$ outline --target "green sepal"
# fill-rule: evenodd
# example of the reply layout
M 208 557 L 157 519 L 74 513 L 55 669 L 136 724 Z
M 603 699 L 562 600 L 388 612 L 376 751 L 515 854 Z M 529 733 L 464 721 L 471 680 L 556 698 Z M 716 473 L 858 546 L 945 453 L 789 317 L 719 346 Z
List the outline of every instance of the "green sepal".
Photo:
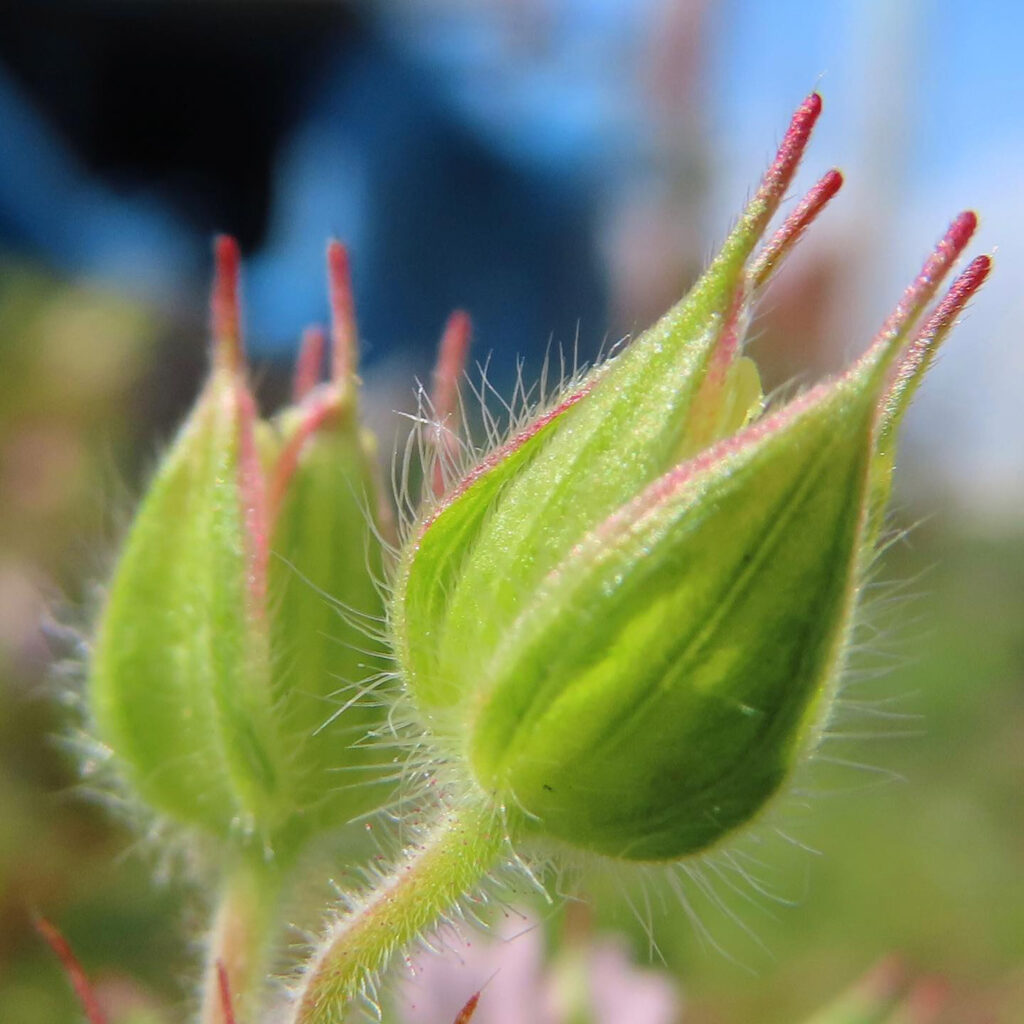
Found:
M 408 585 L 396 601 L 400 636 L 415 636 L 417 642 L 404 645 L 417 702 L 426 710 L 447 706 L 457 695 L 452 683 L 453 667 L 469 651 L 492 651 L 534 587 L 578 538 L 693 450 L 730 433 L 760 407 L 761 395 L 756 370 L 750 360 L 723 359 L 722 344 L 744 312 L 744 265 L 757 238 L 744 220 L 701 280 L 684 300 L 617 356 L 596 369 L 583 383 L 586 394 L 531 442 L 528 452 L 514 451 L 518 466 L 500 464 L 486 475 L 487 484 L 466 488 L 427 522 L 408 566 Z M 482 600 L 493 614 L 479 615 Z M 427 652 L 417 652 L 426 637 Z
M 749 312 L 749 259 L 786 190 L 822 105 L 814 94 L 800 106 L 768 172 L 714 261 L 684 298 L 638 339 L 585 377 L 573 396 L 584 400 L 561 405 L 555 418 L 537 420 L 525 440 L 490 455 L 437 510 L 430 510 L 406 542 L 391 610 L 400 663 L 419 710 L 429 718 L 459 701 L 461 684 L 452 681 L 461 660 L 475 657 L 480 668 L 535 587 L 579 538 L 681 459 L 733 430 L 761 407 L 760 384 L 753 364 L 736 357 Z M 481 601 L 494 613 L 480 616 Z
M 271 832 L 282 815 L 279 741 L 274 726 L 259 601 L 253 590 L 253 553 L 241 483 L 244 431 L 251 428 L 251 399 L 234 370 L 217 368 L 174 444 L 164 458 L 143 501 L 119 558 L 99 623 L 91 665 L 89 689 L 99 737 L 110 746 L 141 799 L 182 823 L 196 825 L 223 836 Z
M 374 679 L 388 667 L 379 638 L 384 612 L 380 589 L 385 572 L 376 519 L 378 495 L 372 467 L 376 459 L 374 438 L 357 426 L 349 408 L 333 405 L 304 437 L 309 412 L 288 416 L 281 450 L 298 443 L 294 465 L 289 467 L 271 534 L 268 585 L 273 691 L 279 727 L 290 752 L 289 766 L 296 829 L 301 832 L 335 828 L 382 802 L 395 767 L 381 746 L 370 741 L 369 735 L 384 728 L 387 710 L 379 695 L 373 695 Z
M 828 702 L 855 588 L 878 386 L 852 377 L 756 426 L 672 472 L 587 537 L 551 572 L 479 675 L 483 688 L 465 706 L 471 740 L 468 756 L 477 784 L 522 819 L 524 826 L 588 851 L 637 860 L 671 859 L 704 850 L 756 816 L 793 770 L 812 741 Z
M 466 552 L 472 551 L 492 509 L 513 479 L 542 451 L 552 432 L 587 391 L 580 388 L 494 453 L 454 490 L 417 530 L 399 568 L 393 612 L 393 625 L 400 661 L 422 707 L 436 710 L 455 704 L 460 695 L 438 671 L 438 649 L 444 633 L 448 599 L 463 570 Z

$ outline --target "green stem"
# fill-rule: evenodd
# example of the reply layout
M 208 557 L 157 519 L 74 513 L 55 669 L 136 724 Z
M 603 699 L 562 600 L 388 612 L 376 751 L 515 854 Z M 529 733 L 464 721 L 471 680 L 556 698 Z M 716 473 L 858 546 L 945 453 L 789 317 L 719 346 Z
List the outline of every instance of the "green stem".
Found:
M 387 965 L 391 955 L 437 923 L 465 894 L 473 890 L 498 859 L 505 841 L 504 831 L 492 810 L 472 805 L 446 809 L 421 842 L 416 844 L 390 874 L 365 896 L 359 905 L 336 922 L 304 973 L 291 1024 L 340 1024 L 345 1018 L 346 1007 L 359 996 Z
M 236 1021 L 252 1019 L 259 1006 L 259 998 L 267 977 L 267 961 L 270 953 L 272 933 L 277 923 L 276 912 L 281 889 L 281 868 L 253 857 L 239 859 L 226 873 L 220 902 L 215 915 L 208 942 L 199 1024 L 227 1024 L 228 1017 L 221 992 L 218 965 L 222 965 L 227 977 L 232 1009 Z

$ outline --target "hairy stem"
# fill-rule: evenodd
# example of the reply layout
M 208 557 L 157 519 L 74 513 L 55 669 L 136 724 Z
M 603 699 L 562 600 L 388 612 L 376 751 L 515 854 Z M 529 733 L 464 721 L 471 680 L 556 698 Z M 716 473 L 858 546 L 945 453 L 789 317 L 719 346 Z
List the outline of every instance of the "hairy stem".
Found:
M 455 809 L 447 807 L 421 841 L 411 847 L 396 867 L 349 912 L 336 921 L 306 969 L 293 1011 L 292 1024 L 337 1024 L 349 1018 L 352 1000 L 367 992 L 394 952 L 437 923 L 465 894 L 473 890 L 497 860 L 504 843 L 504 830 L 492 811 L 468 803 Z
M 232 1024 L 231 1010 L 236 1020 L 251 1020 L 259 1004 L 259 998 L 268 973 L 267 964 L 281 888 L 281 868 L 252 857 L 237 861 L 227 872 L 208 941 L 199 1024 Z M 221 982 L 221 969 L 226 979 L 229 999 L 225 998 Z

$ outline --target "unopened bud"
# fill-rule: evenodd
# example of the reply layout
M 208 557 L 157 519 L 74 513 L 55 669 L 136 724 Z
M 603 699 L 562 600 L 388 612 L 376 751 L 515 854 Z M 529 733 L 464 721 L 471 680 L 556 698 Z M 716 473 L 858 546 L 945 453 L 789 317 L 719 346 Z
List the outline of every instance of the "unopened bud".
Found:
M 842 180 L 831 171 L 757 257 L 756 247 L 790 182 L 821 106 L 814 95 L 797 111 L 774 164 L 719 255 L 688 296 L 620 354 L 599 366 L 454 486 L 411 532 L 403 552 L 391 616 L 406 687 L 435 746 L 463 780 L 525 832 L 558 839 L 579 849 L 632 860 L 661 861 L 704 851 L 757 816 L 814 746 L 831 705 L 864 564 L 875 538 L 873 505 L 887 494 L 888 466 L 878 447 L 905 403 L 906 382 L 942 331 L 926 326 L 914 341 L 913 327 L 976 226 L 973 214 L 961 214 L 870 349 L 849 371 L 776 409 L 763 412 L 757 370 L 740 352 L 754 294 Z M 985 275 L 976 269 L 960 293 L 959 308 Z M 956 313 L 941 305 L 935 316 L 946 327 Z

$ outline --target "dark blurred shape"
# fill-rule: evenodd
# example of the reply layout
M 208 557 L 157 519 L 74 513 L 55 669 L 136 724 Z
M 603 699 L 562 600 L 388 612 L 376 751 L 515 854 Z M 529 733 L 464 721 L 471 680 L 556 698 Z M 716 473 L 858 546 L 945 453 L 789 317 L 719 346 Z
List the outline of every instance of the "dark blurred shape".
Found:
M 593 130 L 562 146 L 555 162 L 501 143 L 513 120 L 496 107 L 487 123 L 474 122 L 412 35 L 394 24 L 390 8 L 320 2 L 256 3 L 138 3 L 56 0 L 0 12 L 0 115 L 7 128 L 7 146 L 0 156 L 0 242 L 67 272 L 101 276 L 172 308 L 198 310 L 208 266 L 207 239 L 218 230 L 237 235 L 247 252 L 247 317 L 255 350 L 285 351 L 307 321 L 323 316 L 321 249 L 327 234 L 338 233 L 353 246 L 357 294 L 368 351 L 430 350 L 446 314 L 455 304 L 469 307 L 479 325 L 483 350 L 500 351 L 497 368 L 508 373 L 518 352 L 538 362 L 551 338 L 571 347 L 580 316 L 592 330 L 605 321 L 603 277 L 593 242 L 594 172 L 582 158 L 593 148 Z M 556 97 L 532 98 L 526 123 L 541 125 L 559 115 Z
M 273 158 L 281 138 L 305 105 L 310 78 L 328 57 L 343 61 L 362 33 L 348 5 L 317 0 L 291 0 L 286 4 L 205 0 L 201 3 L 161 1 L 134 3 L 115 0 L 45 0 L 39 3 L 4 5 L 0 10 L 0 60 L 81 161 L 83 170 L 103 178 L 116 189 L 144 186 L 200 231 L 209 231 L 211 223 L 227 223 L 246 248 L 256 248 L 263 239 L 272 189 Z M 28 168 L 32 154 L 7 154 L 6 159 L 21 159 Z

